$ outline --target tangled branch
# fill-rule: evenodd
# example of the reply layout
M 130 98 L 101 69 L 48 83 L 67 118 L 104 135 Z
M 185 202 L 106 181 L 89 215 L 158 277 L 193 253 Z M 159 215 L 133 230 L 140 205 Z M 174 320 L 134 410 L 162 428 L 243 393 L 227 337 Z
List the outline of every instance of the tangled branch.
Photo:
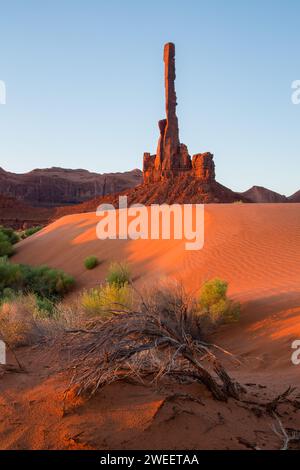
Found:
M 152 299 L 148 302 L 142 301 L 140 310 L 119 314 L 119 307 L 112 318 L 104 323 L 96 322 L 88 329 L 74 330 L 70 333 L 73 337 L 73 349 L 74 361 L 72 366 L 75 371 L 70 386 L 75 386 L 78 394 L 87 393 L 92 395 L 100 388 L 108 384 L 122 380 L 133 380 L 143 383 L 148 380 L 157 381 L 166 376 L 176 380 L 183 378 L 203 383 L 217 400 L 227 401 L 228 397 L 239 398 L 242 387 L 231 378 L 217 357 L 215 351 L 230 357 L 230 353 L 204 341 L 198 324 L 190 313 L 188 302 L 183 300 L 183 296 L 176 296 L 169 298 Z

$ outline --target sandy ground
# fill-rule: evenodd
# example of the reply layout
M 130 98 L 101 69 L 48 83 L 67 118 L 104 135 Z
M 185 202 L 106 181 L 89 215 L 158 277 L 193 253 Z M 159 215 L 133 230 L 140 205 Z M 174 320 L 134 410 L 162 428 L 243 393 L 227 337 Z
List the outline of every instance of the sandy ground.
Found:
M 247 387 L 251 393 L 267 400 L 286 389 L 288 385 L 299 386 L 300 367 L 291 364 L 291 342 L 300 338 L 300 204 L 242 204 L 238 205 L 210 205 L 205 207 L 205 244 L 203 250 L 194 252 L 185 251 L 183 241 L 110 240 L 98 241 L 94 230 L 99 219 L 92 213 L 64 217 L 34 236 L 20 243 L 13 261 L 34 264 L 45 264 L 63 269 L 76 277 L 78 289 L 95 286 L 103 281 L 111 260 L 129 260 L 136 285 L 140 289 L 165 277 L 177 277 L 192 291 L 198 289 L 203 281 L 217 276 L 228 281 L 230 286 L 229 294 L 242 302 L 242 317 L 238 325 L 221 327 L 214 340 L 240 357 L 243 365 L 232 368 L 231 373 L 243 383 L 256 384 Z M 34 348 L 23 350 L 21 356 L 29 373 L 25 374 L 6 373 L 0 380 L 0 448 L 164 448 L 231 449 L 246 448 L 249 444 L 263 448 L 280 448 L 280 440 L 270 428 L 271 420 L 263 419 L 232 401 L 225 405 L 214 401 L 200 385 L 189 386 L 189 392 L 203 399 L 203 405 L 177 400 L 163 404 L 164 397 L 176 391 L 169 385 L 159 389 L 116 384 L 105 388 L 91 401 L 79 404 L 67 412 L 63 413 L 62 398 L 67 379 L 61 371 L 63 365 L 53 361 L 49 351 Z M 285 426 L 300 430 L 300 411 L 283 407 L 281 411 Z M 88 255 L 97 255 L 102 263 L 93 271 L 84 270 L 83 261 Z

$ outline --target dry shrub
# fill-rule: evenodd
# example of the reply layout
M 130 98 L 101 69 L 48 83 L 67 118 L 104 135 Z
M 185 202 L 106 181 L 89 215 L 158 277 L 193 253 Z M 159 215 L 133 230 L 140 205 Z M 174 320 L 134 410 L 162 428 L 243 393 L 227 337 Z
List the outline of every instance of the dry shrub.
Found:
M 55 321 L 63 330 L 68 329 L 78 328 L 86 322 L 86 313 L 82 305 L 82 300 L 80 296 L 78 296 L 70 299 L 66 299 L 60 302 L 56 306 L 56 312 L 57 312 L 56 316 Z
M 47 340 L 56 338 L 64 332 L 66 328 L 78 326 L 80 322 L 74 318 L 75 311 L 73 302 L 68 308 L 66 304 L 59 304 L 55 306 L 55 315 L 49 317 L 47 313 L 41 311 L 40 306 L 35 295 L 31 294 L 24 295 L 20 294 L 4 301 L 0 306 L 0 338 L 12 348 L 23 346 L 27 346 Z M 70 310 L 72 310 L 72 322 Z
M 112 382 L 131 379 L 144 383 L 149 380 L 159 380 L 166 377 L 181 381 L 185 379 L 191 381 L 198 381 L 205 385 L 217 399 L 225 400 L 230 396 L 237 398 L 239 394 L 240 388 L 229 376 L 216 355 L 222 353 L 230 354 L 216 346 L 205 341 L 205 335 L 197 318 L 194 314 L 195 302 L 191 301 L 182 288 L 171 286 L 171 288 L 157 289 L 145 298 L 141 297 L 140 307 L 122 315 L 117 314 L 105 322 L 101 321 L 95 322 L 84 329 L 70 332 L 72 336 L 72 353 L 74 360 L 72 367 L 75 372 L 71 385 L 76 387 L 78 394 L 85 393 L 93 394 L 101 387 Z
M 12 347 L 25 346 L 32 344 L 41 339 L 42 333 L 35 320 L 32 309 L 33 309 L 33 300 L 30 295 L 25 299 L 22 295 L 12 300 L 5 301 L 0 308 L 0 335 L 3 340 Z

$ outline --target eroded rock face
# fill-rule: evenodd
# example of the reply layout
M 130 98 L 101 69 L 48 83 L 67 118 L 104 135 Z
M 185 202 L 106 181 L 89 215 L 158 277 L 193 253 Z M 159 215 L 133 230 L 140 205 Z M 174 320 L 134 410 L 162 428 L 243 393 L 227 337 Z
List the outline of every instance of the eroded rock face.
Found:
M 172 43 L 167 43 L 164 48 L 165 80 L 165 91 L 166 119 L 160 120 L 158 124 L 160 132 L 156 156 L 149 153 L 144 153 L 144 164 L 143 169 L 144 183 L 152 183 L 166 180 L 183 175 L 188 175 L 208 181 L 214 181 L 215 177 L 213 158 L 211 153 L 198 154 L 193 157 L 193 164 L 186 145 L 180 143 L 179 136 L 178 119 L 176 113 L 177 100 L 176 96 L 175 85 L 176 74 L 175 67 L 175 45 Z
M 49 221 L 52 216 L 53 212 L 53 208 L 42 208 L 32 207 L 28 205 L 21 201 L 9 196 L 4 196 L 0 194 L 0 224 L 6 227 L 10 227 L 14 229 L 25 229 L 29 227 L 40 225 L 46 225 Z
M 195 176 L 203 181 L 208 182 L 213 182 L 215 179 L 215 165 L 213 160 L 213 156 L 211 153 L 207 152 L 206 153 L 194 155 L 192 161 L 192 165 Z
M 99 174 L 80 169 L 76 170 L 59 168 L 50 168 L 48 169 L 37 169 L 25 174 L 17 174 L 5 171 L 0 168 L 0 194 L 13 197 L 19 200 L 24 201 L 32 206 L 41 207 L 51 207 L 55 206 L 77 204 L 98 196 L 103 196 L 128 189 L 136 186 L 142 182 L 142 175 L 139 169 L 123 173 Z

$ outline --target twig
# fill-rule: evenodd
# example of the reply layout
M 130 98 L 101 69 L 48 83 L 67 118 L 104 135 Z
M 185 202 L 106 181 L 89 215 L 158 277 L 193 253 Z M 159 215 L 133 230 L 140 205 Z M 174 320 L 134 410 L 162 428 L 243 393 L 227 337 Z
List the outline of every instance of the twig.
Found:
M 293 431 L 292 434 L 288 434 L 287 430 L 284 427 L 279 417 L 273 411 L 273 415 L 277 422 L 279 426 L 279 431 L 273 423 L 272 428 L 275 434 L 283 440 L 283 445 L 281 449 L 282 450 L 288 450 L 291 442 L 296 442 L 300 441 L 300 431 Z

